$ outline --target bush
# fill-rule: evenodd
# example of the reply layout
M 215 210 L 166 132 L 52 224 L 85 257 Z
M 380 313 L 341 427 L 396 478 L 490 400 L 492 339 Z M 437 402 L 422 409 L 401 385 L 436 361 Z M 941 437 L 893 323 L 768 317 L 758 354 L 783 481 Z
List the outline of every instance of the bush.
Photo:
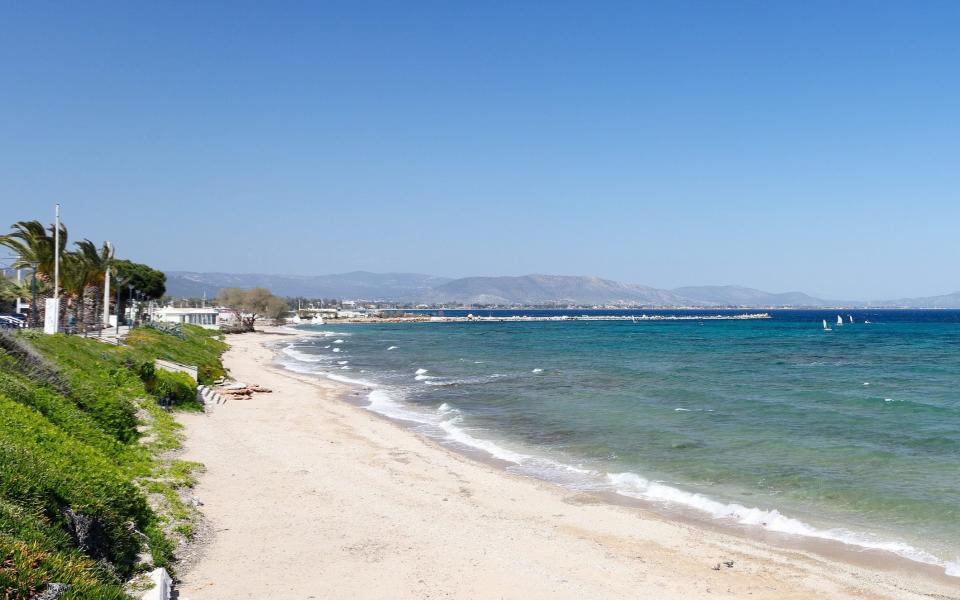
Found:
M 188 405 L 198 405 L 196 395 L 196 384 L 190 376 L 184 373 L 169 372 L 162 370 L 156 370 L 150 391 L 162 406 L 173 406 L 180 407 Z
M 33 598 L 39 592 L 45 591 L 53 581 L 68 585 L 65 592 L 59 596 L 59 600 L 95 599 L 100 600 L 127 600 L 128 598 L 119 582 L 104 583 L 98 575 L 98 568 L 93 562 L 77 553 L 60 553 L 50 551 L 37 542 L 25 542 L 0 535 L 0 593 L 7 599 Z
M 31 332 L 23 336 L 47 357 L 57 363 L 68 389 L 67 398 L 97 421 L 99 425 L 121 442 L 128 443 L 136 440 L 136 408 L 132 399 L 143 393 L 143 386 L 138 373 L 125 361 L 130 351 L 75 336 L 54 335 L 50 336 Z
M 185 364 L 198 366 L 198 381 L 203 384 L 209 384 L 226 374 L 219 357 L 226 350 L 227 346 L 220 338 L 220 333 L 190 325 L 183 325 L 181 330 L 182 336 L 178 337 L 153 328 L 139 328 L 132 331 L 126 339 L 128 345 L 135 351 L 151 359 L 159 358 Z
M 183 338 L 156 330 L 136 330 L 131 346 L 117 347 L 84 338 L 23 332 L 0 339 L 0 598 L 32 598 L 55 582 L 69 585 L 60 600 L 87 598 L 108 599 L 126 598 L 121 582 L 138 570 L 141 550 L 149 548 L 155 565 L 170 566 L 177 531 L 189 531 L 190 510 L 180 501 L 177 490 L 193 481 L 179 473 L 179 462 L 160 458 L 159 453 L 178 447 L 178 424 L 153 398 L 169 399 L 174 408 L 196 408 L 195 382 L 185 374 L 155 370 L 156 357 L 199 365 L 206 378 L 224 373 L 218 358 L 227 345 L 200 328 L 184 327 Z M 138 413 L 149 430 L 149 437 L 140 443 Z M 155 511 L 147 504 L 147 493 L 164 498 Z
M 98 538 L 82 549 L 92 558 L 106 561 L 119 575 L 129 575 L 133 568 L 142 542 L 129 523 L 142 531 L 154 518 L 144 497 L 122 469 L 97 450 L 73 438 L 30 409 L 0 394 L 0 497 L 49 523 L 55 523 L 69 533 L 73 514 L 89 517 Z

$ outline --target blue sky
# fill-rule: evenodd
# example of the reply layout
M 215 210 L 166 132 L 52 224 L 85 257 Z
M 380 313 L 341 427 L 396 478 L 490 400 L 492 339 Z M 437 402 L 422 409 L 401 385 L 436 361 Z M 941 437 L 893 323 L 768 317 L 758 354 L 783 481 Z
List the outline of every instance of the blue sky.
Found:
M 52 217 L 54 202 L 61 202 L 72 236 L 113 240 L 121 255 L 165 269 L 314 274 L 355 270 L 424 272 L 441 275 L 589 274 L 661 287 L 725 283 L 859 299 L 934 294 L 960 290 L 957 267 L 960 249 L 960 2 L 713 2 L 479 2 L 193 3 L 0 3 L 0 222 Z

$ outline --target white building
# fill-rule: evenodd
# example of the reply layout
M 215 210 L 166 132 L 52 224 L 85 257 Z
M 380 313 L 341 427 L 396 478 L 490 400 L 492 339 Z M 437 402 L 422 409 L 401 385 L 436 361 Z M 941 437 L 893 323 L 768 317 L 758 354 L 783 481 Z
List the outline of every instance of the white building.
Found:
M 156 309 L 154 315 L 155 320 L 164 322 L 194 324 L 209 329 L 215 329 L 219 328 L 218 319 L 218 310 L 214 308 L 186 308 L 163 307 Z

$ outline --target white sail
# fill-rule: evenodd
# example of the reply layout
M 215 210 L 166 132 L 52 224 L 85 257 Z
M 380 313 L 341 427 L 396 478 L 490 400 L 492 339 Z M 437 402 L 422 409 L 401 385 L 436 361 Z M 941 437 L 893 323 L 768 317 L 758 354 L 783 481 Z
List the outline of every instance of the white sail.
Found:
M 823 328 L 824 330 L 828 330 L 829 328 L 826 320 L 824 318 L 823 323 Z
M 854 319 L 853 319 L 852 315 L 848 315 L 849 323 L 854 323 Z
M 841 316 L 839 314 L 837 317 L 837 325 L 843 326 L 843 321 Z

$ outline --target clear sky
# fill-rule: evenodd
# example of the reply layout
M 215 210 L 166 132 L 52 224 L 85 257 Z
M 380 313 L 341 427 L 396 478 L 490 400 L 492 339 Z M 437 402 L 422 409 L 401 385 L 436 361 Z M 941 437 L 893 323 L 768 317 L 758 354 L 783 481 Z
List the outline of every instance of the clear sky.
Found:
M 316 274 L 357 270 L 422 272 L 440 275 L 588 274 L 660 287 L 738 283 L 773 291 L 801 290 L 826 297 L 860 299 L 946 293 L 960 289 L 960 2 L 712 1 L 698 2 L 124 2 L 1 2 L 0 11 L 0 227 L 21 219 L 51 218 L 57 201 L 73 236 L 113 240 L 122 256 L 172 270 Z

